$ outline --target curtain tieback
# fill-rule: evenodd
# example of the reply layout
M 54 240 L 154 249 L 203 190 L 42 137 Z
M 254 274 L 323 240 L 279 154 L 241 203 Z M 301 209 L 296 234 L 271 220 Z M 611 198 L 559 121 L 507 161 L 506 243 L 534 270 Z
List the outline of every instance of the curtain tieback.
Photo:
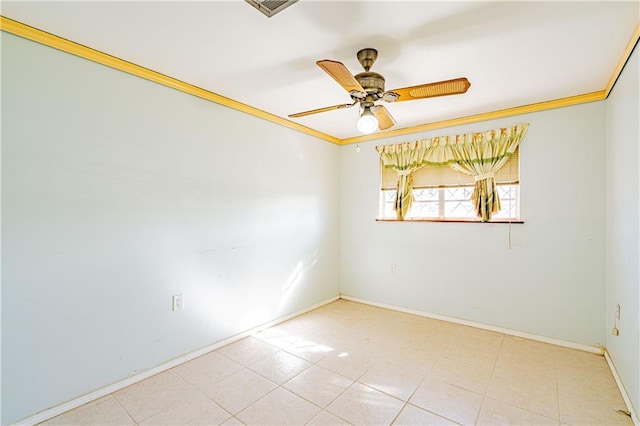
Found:
M 413 171 L 409 169 L 403 170 L 398 170 L 396 169 L 398 176 L 407 176 L 411 174 L 412 172 Z
M 482 180 L 488 179 L 490 178 L 494 178 L 495 176 L 493 172 L 488 172 L 490 173 L 478 174 L 480 175 L 475 175 L 474 178 L 476 182 Z

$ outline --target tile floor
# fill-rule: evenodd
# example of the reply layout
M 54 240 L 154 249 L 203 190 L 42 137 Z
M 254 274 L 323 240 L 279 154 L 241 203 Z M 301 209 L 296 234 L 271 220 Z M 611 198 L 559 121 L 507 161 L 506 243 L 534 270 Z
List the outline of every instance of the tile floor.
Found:
M 626 408 L 604 357 L 478 329 L 397 312 L 343 300 L 338 301 L 239 341 L 47 421 L 46 425 L 98 424 L 103 425 L 376 425 L 446 425 L 459 424 L 498 425 L 633 425 L 630 418 L 615 411 Z

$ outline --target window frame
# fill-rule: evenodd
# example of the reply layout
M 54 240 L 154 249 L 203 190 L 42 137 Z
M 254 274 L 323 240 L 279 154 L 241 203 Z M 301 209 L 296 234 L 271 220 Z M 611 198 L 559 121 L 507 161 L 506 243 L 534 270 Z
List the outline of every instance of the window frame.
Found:
M 513 217 L 492 217 L 490 221 L 483 222 L 477 217 L 448 217 L 445 215 L 446 207 L 446 190 L 453 188 L 474 188 L 468 185 L 452 186 L 445 186 L 426 188 L 412 188 L 413 191 L 424 189 L 431 189 L 438 190 L 438 217 L 411 217 L 409 212 L 402 221 L 409 222 L 450 222 L 455 223 L 459 222 L 470 223 L 524 223 L 520 215 L 520 181 L 508 183 L 499 183 L 495 186 L 510 186 L 514 188 L 515 211 Z M 384 215 L 387 212 L 386 205 L 390 203 L 386 201 L 386 193 L 393 193 L 395 189 L 381 189 L 379 191 L 379 209 L 376 221 L 385 222 L 402 222 L 396 218 Z M 452 200 L 455 201 L 465 201 L 463 200 Z M 414 206 L 416 202 L 414 199 Z

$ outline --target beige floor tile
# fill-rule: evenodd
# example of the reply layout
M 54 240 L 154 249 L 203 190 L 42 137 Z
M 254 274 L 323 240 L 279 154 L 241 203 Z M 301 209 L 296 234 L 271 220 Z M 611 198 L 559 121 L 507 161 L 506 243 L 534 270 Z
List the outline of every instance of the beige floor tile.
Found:
M 338 374 L 317 366 L 311 366 L 295 377 L 283 385 L 283 387 L 321 407 L 325 407 L 352 384 L 354 381 Z
M 441 426 L 456 425 L 456 423 L 412 405 L 408 403 L 393 423 L 395 425 L 418 426 Z
M 418 350 L 422 352 L 426 352 L 431 355 L 430 358 L 438 358 L 447 351 L 452 342 L 447 336 L 431 335 L 422 333 L 419 337 L 409 340 L 412 349 Z
M 485 393 L 492 374 L 492 368 L 483 364 L 477 365 L 442 357 L 436 364 L 430 372 L 429 377 L 481 394 Z
M 307 423 L 307 426 L 347 426 L 350 424 L 342 419 L 330 413 L 325 410 L 323 410 Z
M 292 335 L 282 330 L 280 330 L 276 327 L 271 328 L 263 330 L 251 336 L 252 337 L 281 349 L 286 347 L 299 340 L 299 336 Z
M 492 379 L 505 379 L 517 383 L 519 386 L 531 389 L 540 388 L 549 389 L 555 391 L 557 387 L 557 373 L 555 368 L 551 365 L 535 363 L 520 363 L 516 364 L 496 364 L 493 374 Z
M 310 340 L 318 343 L 327 344 L 330 336 L 329 331 L 337 327 L 316 315 L 315 318 L 309 313 L 302 316 L 278 325 L 274 327 L 278 332 L 290 335 L 297 339 L 293 341 L 300 339 L 305 340 Z
M 273 353 L 277 352 L 279 349 L 272 345 L 252 337 L 247 337 L 217 350 L 216 352 L 225 356 L 246 367 Z
M 220 424 L 231 417 L 231 414 L 226 411 L 206 396 L 202 394 L 178 402 L 139 423 L 142 426 L 164 425 L 168 426 L 181 425 L 215 425 Z
M 401 410 L 404 406 L 404 402 L 364 385 L 355 383 L 343 393 L 327 407 L 328 411 L 345 420 L 352 424 L 363 425 L 389 425 Z
M 572 368 L 583 369 L 608 370 L 606 361 L 602 355 L 566 348 L 558 348 L 556 355 L 556 363 L 559 368 Z
M 631 418 L 616 411 L 616 409 L 626 409 L 622 399 L 617 403 L 609 401 L 595 401 L 578 397 L 565 397 L 561 396 L 559 401 L 560 409 L 560 419 L 562 423 L 573 425 L 633 425 Z
M 364 374 L 375 362 L 373 358 L 367 354 L 364 354 L 356 352 L 338 352 L 336 351 L 329 354 L 316 364 L 319 366 L 328 369 L 348 378 L 355 380 Z
M 474 424 L 482 403 L 483 396 L 477 393 L 437 380 L 432 380 L 426 379 L 410 400 L 410 403 L 431 412 L 459 423 L 464 424 Z
M 603 377 L 594 377 L 592 381 L 585 380 L 575 381 L 565 378 L 559 371 L 558 384 L 558 390 L 560 398 L 574 399 L 578 398 L 596 403 L 623 404 L 623 401 L 616 384 L 613 379 L 609 380 Z
M 108 395 L 97 400 L 83 405 L 75 409 L 62 414 L 40 424 L 45 425 L 109 425 L 133 425 L 135 422 L 112 396 Z
M 624 404 L 616 383 L 614 378 L 608 367 L 604 368 L 602 366 L 605 362 L 603 359 L 603 364 L 587 366 L 583 364 L 577 363 L 578 366 L 570 366 L 558 367 L 558 388 L 560 397 L 570 400 L 581 399 L 598 403 L 607 403 L 610 405 L 617 405 Z
M 557 380 L 556 369 L 553 360 L 545 362 L 533 354 L 527 358 L 525 355 L 519 355 L 515 357 L 505 355 L 501 352 L 495 366 L 494 372 L 497 372 L 521 377 L 525 380 L 546 380 L 551 385 L 555 386 Z
M 246 409 L 236 415 L 237 418 L 247 425 L 302 425 L 306 423 L 322 410 L 317 406 L 282 388 L 278 388 L 267 395 Z
M 282 384 L 312 365 L 312 363 L 301 358 L 284 351 L 280 351 L 266 357 L 248 367 L 254 371 L 272 381 L 278 384 Z
M 505 336 L 505 337 L 498 361 L 498 366 L 519 365 L 525 363 L 528 365 L 541 365 L 550 368 L 555 368 L 555 361 L 558 350 L 557 346 L 512 336 Z
M 293 343 L 283 349 L 292 354 L 300 357 L 315 364 L 329 354 L 335 351 L 334 347 L 305 338 L 299 338 Z
M 547 374 L 543 374 L 538 371 L 534 373 L 527 371 L 527 366 L 523 366 L 520 372 L 512 371 L 495 371 L 491 379 L 487 392 L 487 396 L 497 400 L 549 418 L 558 419 L 558 395 L 556 383 Z
M 211 352 L 174 368 L 173 371 L 194 385 L 200 388 L 206 387 L 215 383 L 243 369 L 243 366 L 222 355 L 217 352 Z
M 383 363 L 371 367 L 358 381 L 373 388 L 405 401 L 407 401 L 420 384 L 425 375 L 421 373 L 416 373 L 416 371 L 410 368 L 400 366 L 395 364 Z
M 468 330 L 471 328 L 466 326 L 464 330 L 451 337 L 451 343 L 443 354 L 447 358 L 487 367 L 494 367 L 501 349 L 504 336 L 500 334 L 481 330 Z
M 431 342 L 450 343 L 458 337 L 463 334 L 467 327 L 461 325 L 428 318 L 420 317 L 420 321 L 416 327 L 423 339 Z
M 149 378 L 133 385 L 118 391 L 113 394 L 120 403 L 134 419 L 136 422 L 140 422 L 149 417 L 158 413 L 176 403 L 185 399 L 197 397 L 202 393 L 181 377 L 170 371 Z
M 537 426 L 548 425 L 558 425 L 558 420 L 538 415 L 525 410 L 490 398 L 486 398 L 481 409 L 477 424 L 480 425 L 533 425 Z
M 247 369 L 244 369 L 210 387 L 205 393 L 218 404 L 234 415 L 247 407 L 277 387 L 276 384 L 253 372 Z
M 430 371 L 440 357 L 444 350 L 433 350 L 433 348 L 427 345 L 421 345 L 414 342 L 397 341 L 393 343 L 387 342 L 379 347 L 374 347 L 371 351 L 375 356 L 376 363 L 389 363 L 415 370 L 418 374 L 425 374 Z

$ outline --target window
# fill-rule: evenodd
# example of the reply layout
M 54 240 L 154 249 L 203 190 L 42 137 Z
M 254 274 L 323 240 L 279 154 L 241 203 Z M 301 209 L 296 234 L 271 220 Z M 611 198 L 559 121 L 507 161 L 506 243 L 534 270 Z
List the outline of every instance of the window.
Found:
M 458 188 L 422 188 L 413 190 L 414 199 L 413 204 L 405 220 L 417 219 L 456 220 L 478 220 L 470 198 L 474 187 L 460 187 Z M 492 216 L 492 221 L 519 220 L 519 185 L 497 185 L 502 209 Z M 393 211 L 396 190 L 382 190 L 382 197 L 384 201 L 382 219 L 395 219 L 397 214 Z
M 473 177 L 458 172 L 447 166 L 425 166 L 413 173 L 413 203 L 404 220 L 459 220 L 478 221 L 471 198 L 475 182 Z M 496 180 L 497 190 L 500 198 L 501 210 L 492 215 L 491 221 L 519 220 L 519 149 L 514 154 L 496 174 Z M 396 219 L 394 204 L 396 192 L 397 173 L 393 170 L 382 169 L 382 186 L 380 194 L 380 219 Z

